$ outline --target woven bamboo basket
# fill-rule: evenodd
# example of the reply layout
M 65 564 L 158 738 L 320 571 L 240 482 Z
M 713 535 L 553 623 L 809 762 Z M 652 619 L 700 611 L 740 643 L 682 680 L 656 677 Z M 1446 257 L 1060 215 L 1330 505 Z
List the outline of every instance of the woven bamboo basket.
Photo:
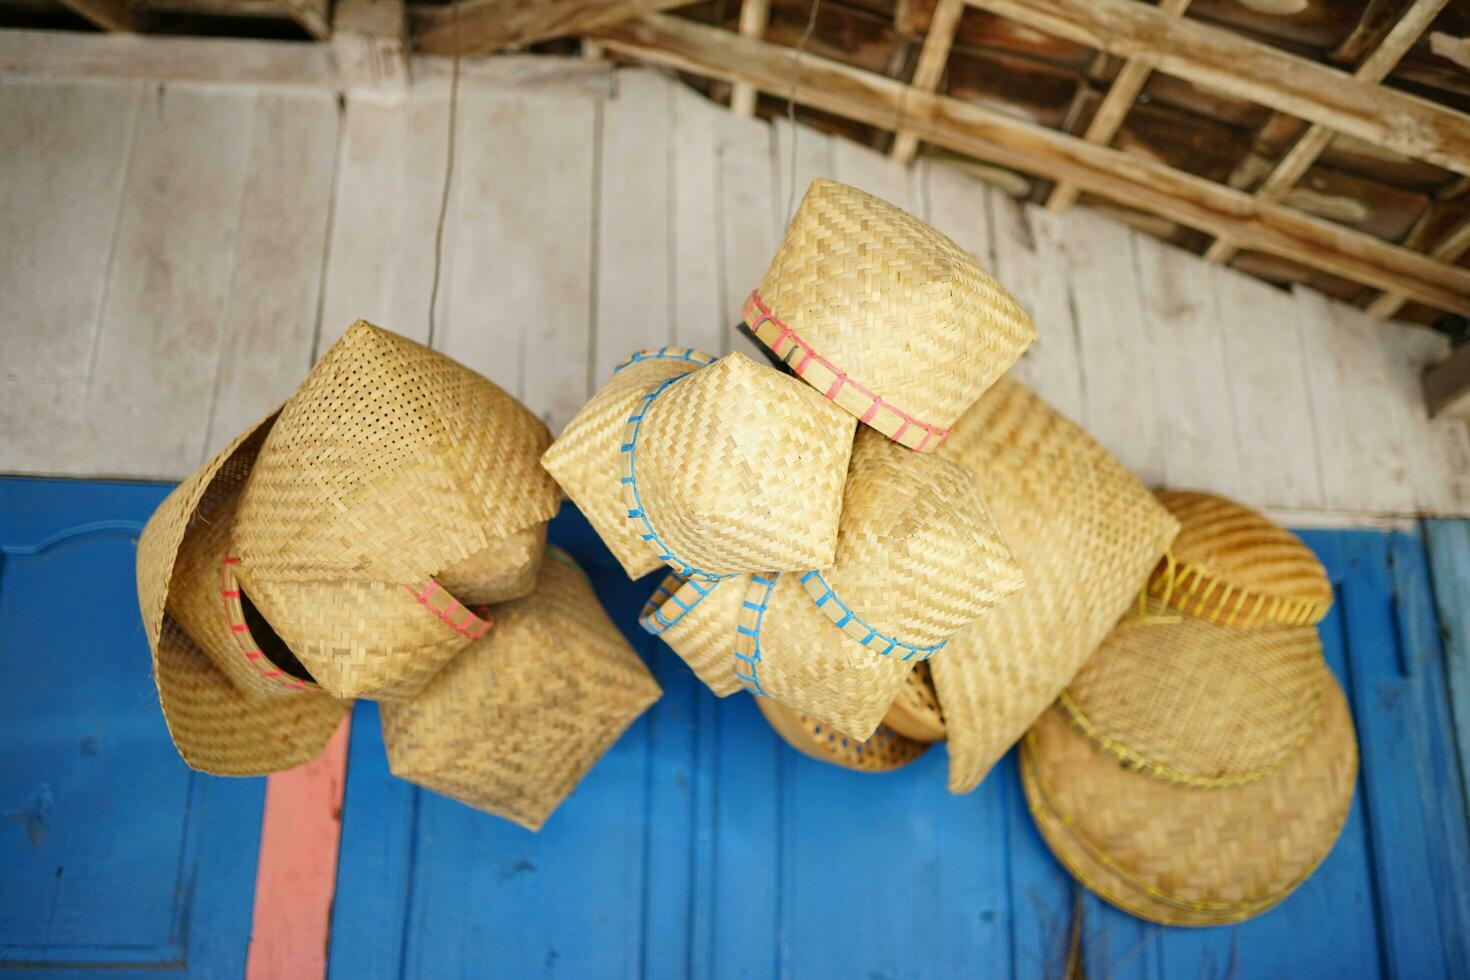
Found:
M 430 349 L 359 321 L 325 354 L 281 411 L 259 453 L 231 532 L 238 579 L 259 611 L 322 687 L 337 697 L 409 697 L 460 650 L 490 627 L 434 577 L 442 570 L 486 595 L 502 595 L 528 583 L 526 542 L 558 509 L 561 493 L 537 461 L 550 440 L 546 427 L 514 399 L 482 377 Z M 495 564 L 510 556 L 509 568 Z
M 931 743 L 945 740 L 945 729 L 943 715 L 932 681 L 930 664 L 926 661 L 915 664 L 895 698 L 884 720 L 884 724 L 899 734 L 919 742 Z
M 853 420 L 799 382 L 736 353 L 697 370 L 674 373 L 657 383 L 639 386 L 614 376 L 609 397 L 593 399 L 542 460 L 575 499 L 599 514 L 599 525 L 613 516 L 608 494 L 615 494 L 623 527 L 605 539 L 630 575 L 649 570 L 647 555 L 691 579 L 707 581 L 756 569 L 803 569 L 830 565 L 836 544 L 837 519 L 852 440 Z M 654 376 L 661 352 L 646 352 L 632 365 L 642 377 Z M 626 410 L 614 441 L 618 451 L 615 469 L 602 429 Z
M 1060 707 L 1047 711 L 1022 743 L 1021 766 L 1026 796 L 1041 833 L 1056 856 L 1086 887 L 1127 912 L 1163 924 L 1206 926 L 1242 921 L 1271 908 L 1298 887 L 1324 859 L 1342 830 L 1351 802 L 1357 770 L 1357 752 L 1351 717 L 1340 687 L 1329 677 L 1324 686 L 1319 719 L 1300 748 L 1264 777 L 1229 788 L 1200 789 L 1118 765 L 1075 727 Z
M 1331 585 L 1319 560 L 1292 533 L 1254 510 L 1216 495 L 1186 491 L 1163 491 L 1157 496 L 1182 524 L 1169 556 L 1150 579 L 1149 593 L 1188 615 L 1242 628 L 1273 625 L 1314 625 L 1325 616 L 1333 600 Z
M 799 573 L 756 573 L 707 585 L 676 577 L 657 591 L 643 617 L 644 628 L 663 637 L 718 694 L 732 691 L 730 676 L 751 692 L 772 698 L 857 742 L 871 737 L 917 662 L 942 649 L 949 636 L 1023 585 L 1018 565 L 996 527 L 972 477 L 961 466 L 941 458 L 913 453 L 865 428 L 857 432 L 843 500 L 836 557 L 829 569 Z
M 659 686 L 600 606 L 584 574 L 566 554 L 552 548 L 530 595 L 493 608 L 497 626 L 442 669 L 416 697 L 382 706 L 384 737 L 391 772 L 416 784 L 536 830 L 631 723 L 660 696 Z
M 1060 707 L 1080 731 L 1121 764 L 1179 784 L 1214 788 L 1257 780 L 1275 769 L 1301 745 L 1315 725 L 1327 676 L 1318 636 L 1311 626 L 1239 630 L 1206 620 L 1174 615 L 1160 600 L 1150 597 L 1144 609 L 1128 612 L 1059 698 Z
M 961 419 L 940 454 L 969 466 L 1024 571 L 1026 587 L 952 637 L 945 653 L 931 661 L 934 684 L 943 711 L 950 757 L 949 788 L 956 793 L 971 791 L 1065 687 L 1132 602 L 1178 530 L 1178 523 L 1148 490 L 1082 430 L 1020 384 L 1003 378 Z
M 894 206 L 854 188 L 826 180 L 812 182 L 757 290 L 748 298 L 743 315 L 755 336 L 816 390 L 871 427 L 907 447 L 926 452 L 936 450 L 959 417 L 1035 340 L 1035 327 L 1017 303 L 975 259 L 936 230 Z
M 907 738 L 886 725 L 880 725 L 871 737 L 863 741 L 851 739 L 794 710 L 767 698 L 756 698 L 756 703 L 767 721 L 780 737 L 795 749 L 812 758 L 861 772 L 882 772 L 895 770 L 913 761 L 929 747 L 927 743 Z
M 172 740 L 186 763 L 197 770 L 222 775 L 259 775 L 291 768 L 318 756 L 352 704 L 323 695 L 261 620 L 245 614 L 244 598 L 233 578 L 226 533 L 242 489 L 274 419 L 273 415 L 246 432 L 173 490 L 151 518 L 139 539 L 136 564 L 139 601 L 161 706 Z
M 748 574 L 726 578 L 710 583 L 686 579 L 674 572 L 663 580 L 643 608 L 639 621 L 644 630 L 664 641 L 717 697 L 725 697 L 742 689 L 734 653 L 736 629 L 746 597 L 751 588 L 752 576 Z

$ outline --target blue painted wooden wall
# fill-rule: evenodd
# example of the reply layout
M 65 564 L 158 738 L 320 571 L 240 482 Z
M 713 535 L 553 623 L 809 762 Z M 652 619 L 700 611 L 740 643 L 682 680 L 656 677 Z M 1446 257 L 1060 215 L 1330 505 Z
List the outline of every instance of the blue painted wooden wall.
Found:
M 1079 900 L 1087 968 L 1092 977 L 1470 976 L 1470 838 L 1450 716 L 1444 652 L 1421 539 L 1369 532 L 1306 533 L 1337 585 L 1338 604 L 1321 629 L 1330 663 L 1347 690 L 1358 722 L 1365 766 L 1344 837 L 1320 872 L 1276 911 L 1235 929 L 1169 930 L 1132 919 L 1077 891 L 1046 851 L 1026 814 L 1012 757 L 973 795 L 947 795 L 942 748 L 897 773 L 867 777 L 811 762 L 775 739 L 746 696 L 713 699 L 670 652 L 635 628 L 634 618 L 652 582 L 628 583 L 577 513 L 569 510 L 555 522 L 552 536 L 585 562 L 613 616 L 657 672 L 667 696 L 625 736 L 538 836 L 390 778 L 374 705 L 360 705 L 354 722 L 331 956 L 332 976 L 806 977 L 1055 976 Z M 261 780 L 219 780 L 190 774 L 174 756 L 156 706 L 132 585 L 133 538 L 166 487 L 0 479 L 0 882 L 0 975 L 33 975 L 37 964 L 67 974 L 238 976 L 243 966 L 262 800 Z M 1449 595 L 1437 553 L 1441 609 Z
M 137 977 L 240 976 L 244 970 L 265 780 L 213 779 L 192 772 L 177 758 L 159 710 L 133 582 L 136 537 L 169 488 L 158 485 L 38 480 L 0 480 L 0 827 L 0 975 L 35 977 L 36 972 Z

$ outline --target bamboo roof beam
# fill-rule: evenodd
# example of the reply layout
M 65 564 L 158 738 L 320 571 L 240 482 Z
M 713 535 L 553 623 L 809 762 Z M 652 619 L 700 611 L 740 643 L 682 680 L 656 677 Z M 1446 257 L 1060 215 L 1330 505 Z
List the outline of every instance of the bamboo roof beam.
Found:
M 1379 45 L 1354 72 L 1354 79 L 1375 84 L 1381 82 L 1430 26 L 1448 0 L 1415 0 Z M 1327 148 L 1336 132 L 1322 124 L 1313 124 L 1278 163 L 1257 190 L 1257 195 L 1272 201 L 1281 200 L 1299 181 Z M 1239 248 L 1228 239 L 1220 238 L 1215 241 L 1205 253 L 1209 261 L 1224 262 L 1234 257 Z
M 1139 61 L 1128 59 L 1120 70 L 1089 124 L 1083 138 L 1090 142 L 1105 145 L 1110 143 L 1120 127 L 1128 111 L 1132 108 L 1152 69 Z M 1074 203 L 1078 195 L 1077 186 L 1064 181 L 1054 187 L 1046 202 L 1048 209 L 1056 213 L 1064 212 Z M 1160 0 L 1159 8 L 1174 16 L 1182 15 L 1191 0 Z
M 528 3 L 523 0 L 462 0 L 456 16 L 453 3 L 410 10 L 413 50 L 423 53 L 466 56 L 493 52 L 507 47 L 522 46 L 555 37 L 578 34 L 598 26 L 687 4 L 690 0 L 540 0 Z M 286 0 L 290 2 L 314 2 L 310 0 Z
M 1350 229 L 1235 190 L 1148 159 L 1103 146 L 950 97 L 920 91 L 888 77 L 808 54 L 798 60 L 792 49 L 665 15 L 652 15 L 592 30 L 609 48 L 640 59 L 727 82 L 744 81 L 767 93 L 790 93 L 795 78 L 797 102 L 876 127 L 891 127 L 901 108 L 933 144 L 995 164 L 1077 184 L 1082 190 L 1221 236 L 1233 237 L 1246 246 L 1382 289 L 1396 289 L 1429 306 L 1470 315 L 1470 272 Z
M 1470 249 L 1470 218 L 1459 224 L 1428 253 L 1434 258 L 1447 263 L 1454 263 Z M 1367 311 L 1374 316 L 1386 319 L 1394 316 L 1408 299 L 1403 293 L 1390 290 L 1382 293 L 1367 306 Z
M 138 16 L 136 11 L 127 0 L 62 0 L 63 4 L 68 8 L 102 30 L 116 32 L 135 32 L 138 28 Z
M 925 92 L 936 92 L 942 79 L 964 4 L 964 0 L 939 0 L 922 46 L 911 84 L 912 88 Z M 911 129 L 900 126 L 890 152 L 891 159 L 907 164 L 912 161 L 917 151 L 919 136 Z
M 742 36 L 760 38 L 764 36 L 769 20 L 769 0 L 742 0 L 739 18 L 739 32 Z M 754 87 L 746 83 L 736 83 L 732 90 L 731 99 L 731 108 L 737 115 L 748 118 L 754 117 L 758 92 Z
M 1151 68 L 1233 97 L 1246 99 L 1406 155 L 1464 174 L 1470 174 L 1470 116 L 1418 97 L 1394 90 L 1207 24 L 1171 14 L 1137 0 L 967 0 L 973 4 L 1026 25 L 1143 63 Z

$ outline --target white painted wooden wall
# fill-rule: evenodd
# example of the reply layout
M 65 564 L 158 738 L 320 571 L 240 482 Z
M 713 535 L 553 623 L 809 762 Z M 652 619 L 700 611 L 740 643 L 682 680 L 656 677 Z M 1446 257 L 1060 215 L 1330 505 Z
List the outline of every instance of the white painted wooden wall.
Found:
M 1470 514 L 1470 432 L 1463 423 L 1427 421 L 1416 386 L 1421 366 L 1446 352 L 1442 338 L 1425 329 L 1378 322 L 1311 292 L 1286 293 L 1211 265 L 1083 209 L 1060 217 L 1016 203 L 971 177 L 937 164 L 905 169 L 843 139 L 736 117 L 658 73 L 569 63 L 565 71 L 519 82 L 484 78 L 460 91 L 457 147 L 433 331 L 428 313 L 436 223 L 447 154 L 448 91 L 441 78 L 416 84 L 400 99 L 303 89 L 0 77 L 0 473 L 177 478 L 290 392 L 316 356 L 359 316 L 431 344 L 496 380 L 559 429 L 626 353 L 671 342 L 720 353 L 744 342 L 730 329 L 786 223 L 794 143 L 796 193 L 822 174 L 865 188 L 928 219 L 989 265 L 1036 319 L 1041 338 L 1015 370 L 1153 485 L 1208 488 L 1306 521 L 1363 515 Z

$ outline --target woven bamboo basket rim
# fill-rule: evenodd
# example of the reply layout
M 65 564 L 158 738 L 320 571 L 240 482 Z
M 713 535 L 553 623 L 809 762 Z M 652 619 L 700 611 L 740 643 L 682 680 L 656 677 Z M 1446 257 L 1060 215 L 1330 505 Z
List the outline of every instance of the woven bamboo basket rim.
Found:
M 918 662 L 910 672 L 884 719 L 884 724 L 899 734 L 917 741 L 931 743 L 945 740 L 946 734 L 942 709 L 939 705 L 927 662 Z
M 1311 856 L 1305 870 L 1259 896 L 1233 901 L 1203 901 L 1183 899 L 1147 882 L 1121 864 L 1084 832 L 1076 815 L 1064 812 L 1056 802 L 1056 792 L 1044 777 L 1035 728 L 1023 738 L 1021 746 L 1021 774 L 1029 809 L 1051 851 L 1076 879 L 1094 893 L 1132 915 L 1166 924 L 1201 925 L 1241 921 L 1278 904 L 1315 872 L 1330 851 L 1345 824 L 1352 801 L 1356 776 L 1345 779 L 1343 796 L 1328 813 L 1330 831 L 1320 852 Z M 1350 713 L 1342 690 L 1332 681 L 1332 708 L 1293 764 L 1309 761 L 1327 764 L 1343 753 L 1352 753 L 1356 773 L 1356 745 Z M 1136 797 L 1153 786 L 1167 787 L 1176 792 L 1209 794 L 1217 809 L 1229 808 L 1241 791 L 1255 788 L 1247 785 L 1217 788 L 1194 788 L 1157 780 L 1150 774 L 1120 768 L 1114 759 L 1098 751 L 1096 772 L 1122 774 L 1119 792 Z M 1167 818 L 1169 811 L 1166 799 L 1148 808 L 1152 822 Z M 1076 728 L 1061 719 L 1070 737 L 1085 738 Z M 1265 778 L 1283 778 L 1281 769 Z
M 909 764 L 928 749 L 929 744 L 908 738 L 886 725 L 881 725 L 869 739 L 860 741 L 829 729 L 825 730 L 822 724 L 794 709 L 768 698 L 756 697 L 755 701 L 762 714 L 775 732 L 792 748 L 814 759 L 856 771 L 873 773 L 892 771 Z
M 749 294 L 743 308 L 743 319 L 756 338 L 769 349 L 798 376 L 822 392 L 823 396 L 836 403 L 889 438 L 919 452 L 933 452 L 949 437 L 950 428 L 925 421 L 887 400 L 847 373 L 818 351 L 772 312 L 756 289 Z
M 677 572 L 673 572 L 663 578 L 643 606 L 639 616 L 639 625 L 651 635 L 659 636 L 682 621 L 714 590 L 716 583 L 708 583 L 686 578 Z M 677 610 L 672 614 L 667 614 L 663 611 L 671 603 Z
M 1149 579 L 1145 592 L 1186 615 L 1238 628 L 1315 625 L 1324 618 L 1332 605 L 1332 588 L 1318 560 L 1296 536 L 1259 512 L 1217 495 L 1193 491 L 1162 491 L 1156 496 L 1181 522 L 1181 533 Z M 1285 565 L 1293 571 L 1288 579 L 1270 572 Z

